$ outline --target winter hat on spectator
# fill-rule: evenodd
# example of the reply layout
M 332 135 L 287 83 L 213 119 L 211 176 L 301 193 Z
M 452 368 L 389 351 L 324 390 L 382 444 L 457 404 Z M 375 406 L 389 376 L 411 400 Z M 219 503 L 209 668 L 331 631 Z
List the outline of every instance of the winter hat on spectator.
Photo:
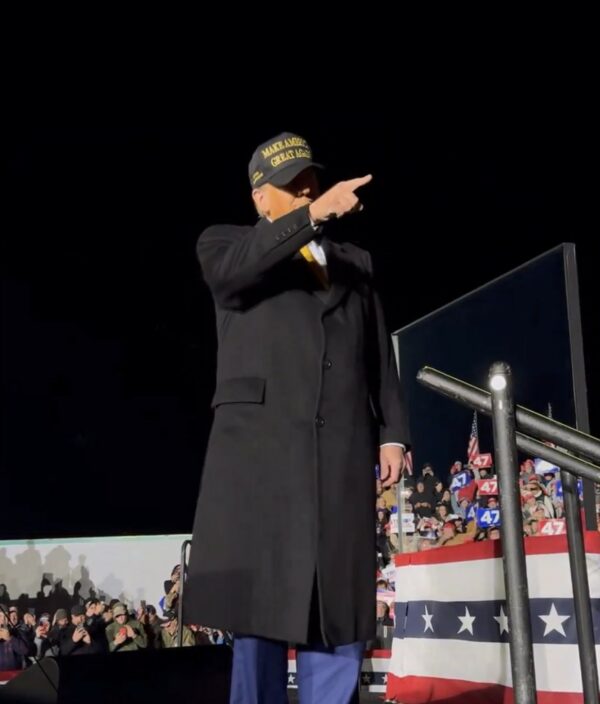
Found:
M 127 607 L 122 603 L 118 602 L 112 608 L 114 618 L 115 617 L 122 615 L 127 615 L 128 611 L 127 612 Z
M 55 616 L 55 620 L 57 621 L 63 619 L 68 618 L 68 614 L 66 610 L 61 608 L 56 611 Z
M 71 611 L 71 615 L 74 616 L 81 616 L 85 614 L 85 610 L 84 607 L 79 604 L 77 604 L 72 607 Z

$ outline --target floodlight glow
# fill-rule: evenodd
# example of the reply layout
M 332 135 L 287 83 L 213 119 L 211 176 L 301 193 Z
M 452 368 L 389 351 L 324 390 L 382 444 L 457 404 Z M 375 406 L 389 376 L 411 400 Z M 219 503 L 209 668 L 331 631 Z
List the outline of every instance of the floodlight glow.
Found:
M 490 378 L 490 386 L 493 390 L 497 391 L 501 391 L 505 389 L 507 384 L 505 375 L 500 374 L 496 374 Z

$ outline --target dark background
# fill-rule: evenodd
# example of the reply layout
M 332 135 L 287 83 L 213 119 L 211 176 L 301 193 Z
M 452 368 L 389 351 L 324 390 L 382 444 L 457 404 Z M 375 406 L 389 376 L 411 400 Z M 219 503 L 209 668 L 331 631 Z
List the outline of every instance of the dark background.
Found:
M 473 420 L 473 411 L 444 396 L 435 393 L 417 381 L 417 373 L 425 364 L 481 388 L 486 388 L 490 365 L 499 359 L 508 362 L 512 369 L 514 396 L 520 404 L 546 416 L 551 405 L 552 417 L 568 425 L 577 426 L 566 289 L 565 252 L 569 244 L 556 248 L 416 322 L 397 332 L 401 375 L 405 383 L 411 426 L 414 462 L 418 470 L 426 462 L 432 462 L 440 478 L 446 479 L 452 461 L 466 462 L 466 453 Z M 494 453 L 491 419 L 478 413 L 479 448 L 482 453 Z
M 587 220 L 592 190 L 569 134 L 544 129 L 537 123 L 477 126 L 468 121 L 425 120 L 400 130 L 395 114 L 346 114 L 283 122 L 226 124 L 194 128 L 44 128 L 15 130 L 10 136 L 8 202 L 14 216 L 2 240 L 2 538 L 190 532 L 209 425 L 215 354 L 212 303 L 201 279 L 193 248 L 201 229 L 214 222 L 248 222 L 254 219 L 245 169 L 255 145 L 285 129 L 299 132 L 311 142 L 317 158 L 328 166 L 325 183 L 373 172 L 375 181 L 364 189 L 365 212 L 338 224 L 337 236 L 349 238 L 372 250 L 391 332 L 559 243 L 569 240 L 577 245 L 592 432 L 599 433 L 600 317 L 597 310 L 596 227 Z

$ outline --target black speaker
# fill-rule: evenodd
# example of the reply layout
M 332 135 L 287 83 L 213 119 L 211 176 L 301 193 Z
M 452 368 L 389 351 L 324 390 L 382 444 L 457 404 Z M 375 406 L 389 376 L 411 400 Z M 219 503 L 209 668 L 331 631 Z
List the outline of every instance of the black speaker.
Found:
M 228 704 L 232 661 L 232 650 L 227 646 L 210 646 L 149 650 L 101 655 L 85 655 L 57 658 L 45 658 L 0 688 L 0 702 L 19 704 L 147 704 L 153 702 L 176 702 L 180 704 Z

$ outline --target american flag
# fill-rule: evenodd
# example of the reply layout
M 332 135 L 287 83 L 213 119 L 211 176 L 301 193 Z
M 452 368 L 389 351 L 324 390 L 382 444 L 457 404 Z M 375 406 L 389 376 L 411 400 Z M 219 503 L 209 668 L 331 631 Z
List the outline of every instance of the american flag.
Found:
M 477 414 L 478 413 L 474 412 L 471 430 L 471 433 L 469 439 L 467 453 L 467 461 L 471 465 L 480 453 L 479 448 L 478 435 Z

